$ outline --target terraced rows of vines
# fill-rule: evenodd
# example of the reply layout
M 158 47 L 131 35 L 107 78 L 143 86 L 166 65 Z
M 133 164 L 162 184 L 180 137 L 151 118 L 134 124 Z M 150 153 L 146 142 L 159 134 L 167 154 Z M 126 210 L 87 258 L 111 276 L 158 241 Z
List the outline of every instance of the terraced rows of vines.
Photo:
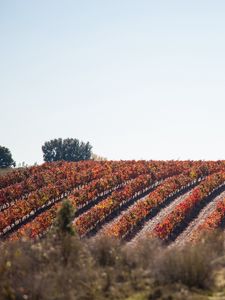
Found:
M 204 232 L 213 230 L 219 227 L 223 228 L 225 221 L 225 161 L 152 161 L 90 161 L 45 163 L 39 166 L 34 166 L 29 168 L 19 169 L 0 177 L 0 240 L 15 240 L 23 238 L 36 239 L 42 237 L 51 230 L 63 201 L 67 199 L 75 209 L 73 225 L 78 235 L 82 238 L 94 238 L 101 235 L 105 235 L 122 239 L 129 245 L 136 245 L 143 237 L 150 238 L 158 238 L 166 242 L 180 245 L 197 240 Z

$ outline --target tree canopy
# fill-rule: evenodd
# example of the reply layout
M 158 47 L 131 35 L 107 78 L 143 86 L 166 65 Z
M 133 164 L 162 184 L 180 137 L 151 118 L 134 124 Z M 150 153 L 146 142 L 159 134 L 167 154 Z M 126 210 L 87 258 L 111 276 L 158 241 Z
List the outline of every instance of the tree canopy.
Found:
M 16 165 L 14 160 L 12 159 L 12 155 L 9 149 L 3 146 L 0 146 L 0 168 L 5 168 L 13 166 L 15 167 L 15 165 Z
M 44 161 L 49 162 L 62 160 L 69 161 L 74 161 L 87 160 L 91 158 L 92 153 L 91 151 L 92 147 L 89 142 L 85 143 L 81 141 L 81 143 L 78 139 L 68 138 L 63 140 L 62 138 L 57 138 L 59 139 L 55 139 L 45 142 L 43 146 L 42 145 L 43 157 Z

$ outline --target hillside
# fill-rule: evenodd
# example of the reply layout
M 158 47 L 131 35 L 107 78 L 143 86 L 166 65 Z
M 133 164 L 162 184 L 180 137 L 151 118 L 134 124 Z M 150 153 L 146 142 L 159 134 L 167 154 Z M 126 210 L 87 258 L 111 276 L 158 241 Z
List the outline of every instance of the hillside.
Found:
M 85 161 L 75 163 L 64 162 L 50 163 L 23 169 L 16 170 L 0 177 L 0 233 L 3 240 L 16 240 L 26 236 L 33 239 L 44 235 L 52 226 L 64 199 L 68 199 L 75 210 L 73 225 L 80 238 L 89 237 L 109 236 L 120 238 L 133 247 L 142 237 L 156 237 L 168 243 L 183 244 L 198 239 L 205 230 L 210 231 L 223 225 L 225 217 L 225 161 Z

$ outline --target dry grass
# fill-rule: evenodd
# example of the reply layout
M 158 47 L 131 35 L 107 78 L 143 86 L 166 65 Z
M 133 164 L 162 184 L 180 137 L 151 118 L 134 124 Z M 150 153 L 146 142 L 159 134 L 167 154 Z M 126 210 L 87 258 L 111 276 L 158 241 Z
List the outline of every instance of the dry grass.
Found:
M 142 240 L 136 248 L 127 248 L 116 239 L 102 238 L 93 240 L 81 241 L 78 237 L 67 234 L 58 236 L 55 232 L 39 242 L 22 241 L 0 244 L 0 300 L 26 299 L 45 300 L 77 300 L 130 299 L 150 300 L 158 299 L 165 300 L 194 299 L 207 299 L 204 294 L 214 289 L 214 273 L 225 266 L 219 262 L 224 255 L 224 238 L 221 234 L 208 237 L 192 247 L 167 249 L 157 241 L 149 240 Z
M 16 169 L 13 168 L 0 168 L 0 176 L 1 176 L 13 171 L 14 170 Z

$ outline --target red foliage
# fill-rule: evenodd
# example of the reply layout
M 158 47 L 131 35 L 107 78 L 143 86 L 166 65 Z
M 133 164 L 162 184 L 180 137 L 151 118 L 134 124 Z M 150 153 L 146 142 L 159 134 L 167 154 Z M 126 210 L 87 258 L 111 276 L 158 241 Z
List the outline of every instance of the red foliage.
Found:
M 154 235 L 162 239 L 168 238 L 178 224 L 183 221 L 188 214 L 190 214 L 197 204 L 204 200 L 207 196 L 216 189 L 222 184 L 224 184 L 225 178 L 225 172 L 222 171 L 209 176 L 193 190 L 191 194 L 175 207 L 173 211 L 169 214 L 155 227 L 154 231 Z

